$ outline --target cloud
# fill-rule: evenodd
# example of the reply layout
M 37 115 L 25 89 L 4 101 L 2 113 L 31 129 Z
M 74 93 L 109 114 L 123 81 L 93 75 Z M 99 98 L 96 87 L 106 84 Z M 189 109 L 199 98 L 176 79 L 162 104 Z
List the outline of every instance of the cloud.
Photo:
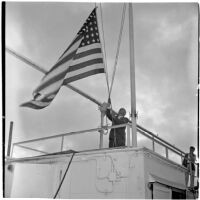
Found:
M 11 47 L 15 49 L 20 49 L 21 45 L 22 47 L 23 42 L 23 38 L 21 36 L 21 29 L 19 24 L 18 26 L 17 19 L 14 19 L 17 21 L 10 21 L 9 17 L 7 15 L 6 22 L 7 24 L 8 22 L 9 20 L 9 23 L 11 24 L 8 26 L 6 26 L 6 46 Z
M 139 113 L 138 123 L 169 141 L 186 150 L 188 145 L 195 143 L 196 100 L 195 93 L 196 85 L 195 81 L 196 73 L 197 47 L 195 41 L 197 30 L 196 4 L 134 4 L 134 20 L 136 87 L 137 109 Z M 15 134 L 14 141 L 17 141 L 94 127 L 98 127 L 100 123 L 100 114 L 96 105 L 67 88 L 62 88 L 56 98 L 48 108 L 40 111 L 18 108 L 19 104 L 31 98 L 33 89 L 36 87 L 43 75 L 9 56 L 7 62 L 7 83 L 7 119 L 8 123 L 11 119 L 15 121 Z M 42 66 L 46 69 L 50 69 L 55 62 L 72 40 L 90 11 L 92 4 L 40 3 L 19 3 L 9 2 L 7 8 L 7 41 L 14 49 Z M 113 108 L 117 110 L 121 107 L 125 107 L 130 113 L 130 81 L 129 58 L 128 23 L 126 19 L 112 95 Z M 122 8 L 122 4 L 103 4 L 104 12 L 104 29 L 109 77 L 110 82 L 113 68 L 120 25 L 120 15 Z M 78 81 L 73 84 L 100 101 L 107 101 L 107 88 L 104 73 Z M 97 138 L 92 136 L 88 141 L 83 135 L 79 141 L 80 145 L 83 137 L 84 145 L 96 144 Z M 70 138 L 68 146 L 72 149 L 77 143 Z M 110 13 L 110 7 L 114 8 L 113 17 Z M 13 30 L 16 30 L 13 37 Z
M 184 24 L 179 24 L 171 25 L 167 19 L 165 19 L 160 22 L 160 26 L 157 29 L 155 34 L 156 42 L 159 44 L 164 45 L 162 44 L 169 45 L 170 45 L 178 40 L 180 40 L 184 39 L 184 35 L 182 34 L 184 30 Z

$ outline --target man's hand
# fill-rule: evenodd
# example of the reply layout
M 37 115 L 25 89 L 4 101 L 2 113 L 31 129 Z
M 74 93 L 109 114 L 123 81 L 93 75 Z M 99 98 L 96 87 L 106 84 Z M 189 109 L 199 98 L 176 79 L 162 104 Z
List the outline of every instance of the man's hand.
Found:
M 110 104 L 105 102 L 99 107 L 99 110 L 104 113 L 106 113 L 107 109 L 111 108 L 110 107 Z

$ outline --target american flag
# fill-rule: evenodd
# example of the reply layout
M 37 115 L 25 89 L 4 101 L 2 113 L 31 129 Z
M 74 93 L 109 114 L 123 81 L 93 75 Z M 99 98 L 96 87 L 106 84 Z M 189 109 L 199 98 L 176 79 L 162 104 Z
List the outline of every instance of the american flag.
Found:
M 80 79 L 96 74 L 105 72 L 104 67 L 103 57 L 98 28 L 97 24 L 96 7 L 91 13 L 79 31 L 75 38 L 69 46 L 64 52 L 58 60 L 56 64 L 51 68 L 43 78 L 39 86 L 34 90 L 33 95 L 34 99 L 28 102 L 22 104 L 21 106 L 25 107 L 29 107 L 35 109 L 41 109 L 49 105 L 52 101 L 58 92 L 61 86 Z

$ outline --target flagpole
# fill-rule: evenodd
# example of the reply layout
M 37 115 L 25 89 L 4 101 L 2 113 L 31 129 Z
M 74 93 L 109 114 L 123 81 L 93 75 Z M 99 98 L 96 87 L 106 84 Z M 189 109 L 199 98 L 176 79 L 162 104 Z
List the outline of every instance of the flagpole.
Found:
M 132 3 L 129 3 L 129 34 L 130 52 L 130 77 L 131 95 L 131 112 L 132 130 L 132 145 L 133 147 L 137 147 L 137 140 L 136 123 L 136 99 L 135 74 L 135 69 L 134 52 L 134 42 L 133 19 L 133 12 Z

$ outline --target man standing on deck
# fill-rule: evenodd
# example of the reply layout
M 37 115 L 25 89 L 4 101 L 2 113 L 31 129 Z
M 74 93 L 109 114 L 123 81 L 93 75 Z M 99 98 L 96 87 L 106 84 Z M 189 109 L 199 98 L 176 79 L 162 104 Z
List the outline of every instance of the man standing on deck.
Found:
M 126 113 L 126 111 L 124 108 L 120 108 L 118 112 L 119 113 L 115 113 L 111 108 L 110 102 L 108 103 L 103 103 L 102 107 L 99 109 L 104 112 L 106 112 L 105 113 L 109 119 L 109 120 L 113 121 L 112 122 L 113 127 L 115 125 L 125 124 L 129 122 L 128 118 L 125 117 Z M 115 128 L 111 129 L 109 136 L 109 146 L 110 148 L 114 147 L 125 146 L 126 136 L 125 138 L 126 134 L 125 131 L 126 127 L 125 126 L 123 127 Z
M 186 172 L 185 177 L 186 187 L 188 184 L 189 176 L 190 174 L 190 187 L 193 188 L 194 186 L 194 181 L 195 169 L 195 165 L 196 155 L 194 154 L 195 148 L 196 147 L 191 146 L 190 148 L 190 152 L 185 154 L 185 156 L 182 164 L 187 168 L 187 172 Z

